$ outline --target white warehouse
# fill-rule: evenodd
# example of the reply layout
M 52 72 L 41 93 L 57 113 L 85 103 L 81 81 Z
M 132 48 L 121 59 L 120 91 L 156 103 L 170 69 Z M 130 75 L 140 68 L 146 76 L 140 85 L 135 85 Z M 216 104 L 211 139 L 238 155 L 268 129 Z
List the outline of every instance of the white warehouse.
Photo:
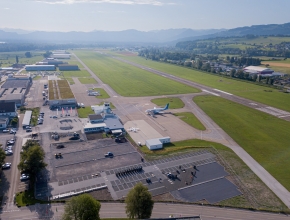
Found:
M 56 69 L 55 65 L 26 65 L 25 68 L 26 71 L 55 71 Z
M 166 143 L 170 143 L 170 137 L 163 137 L 161 138 L 152 139 L 146 140 L 146 142 L 145 143 L 147 147 L 151 150 L 161 149 L 163 148 L 163 144 Z
M 52 54 L 50 57 L 52 58 L 63 59 L 70 59 L 70 54 Z

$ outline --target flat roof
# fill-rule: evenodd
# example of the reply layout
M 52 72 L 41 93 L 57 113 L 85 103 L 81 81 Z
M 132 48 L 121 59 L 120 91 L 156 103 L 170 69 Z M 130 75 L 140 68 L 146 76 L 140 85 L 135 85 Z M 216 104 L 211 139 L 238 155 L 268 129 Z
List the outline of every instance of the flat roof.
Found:
M 30 123 L 32 112 L 31 110 L 26 110 L 22 123 L 22 126 L 26 126 L 31 124 Z
M 88 123 L 84 126 L 84 129 L 95 128 L 107 127 L 106 126 L 106 124 L 104 123 L 98 123 L 94 124 Z
M 27 67 L 54 67 L 54 65 L 25 65 L 25 69 Z
M 268 68 L 256 66 L 247 66 L 249 67 L 245 67 L 244 70 L 256 71 L 260 72 L 265 71 L 269 71 L 267 72 L 272 71 L 274 71 Z
M 3 88 L 7 89 L 12 88 L 27 88 L 29 86 L 30 82 L 30 80 L 25 78 L 23 80 L 22 78 L 10 79 L 8 78 L 5 83 L 0 87 Z
M 162 144 L 159 139 L 150 139 L 145 141 L 150 145 L 157 145 Z
M 98 114 L 89 114 L 88 117 L 90 120 L 94 120 L 103 119 L 102 115 Z
M 108 117 L 104 118 L 104 123 L 107 125 L 105 126 L 111 130 L 119 129 L 123 129 L 124 127 L 121 123 L 119 119 L 117 117 L 113 118 L 109 117 L 111 118 L 106 118 Z

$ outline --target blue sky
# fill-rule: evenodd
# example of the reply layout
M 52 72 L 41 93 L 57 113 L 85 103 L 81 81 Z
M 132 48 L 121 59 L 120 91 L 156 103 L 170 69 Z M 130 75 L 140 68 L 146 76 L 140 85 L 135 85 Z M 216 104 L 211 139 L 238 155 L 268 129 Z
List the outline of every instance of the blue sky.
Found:
M 0 28 L 13 28 L 29 30 L 60 31 L 80 31 L 107 30 L 116 31 L 130 29 L 135 29 L 145 31 L 161 29 L 180 28 L 203 29 L 210 29 L 231 28 L 261 24 L 280 24 L 290 22 L 290 15 L 289 11 L 290 5 L 290 0 L 183 0 L 0 0 Z

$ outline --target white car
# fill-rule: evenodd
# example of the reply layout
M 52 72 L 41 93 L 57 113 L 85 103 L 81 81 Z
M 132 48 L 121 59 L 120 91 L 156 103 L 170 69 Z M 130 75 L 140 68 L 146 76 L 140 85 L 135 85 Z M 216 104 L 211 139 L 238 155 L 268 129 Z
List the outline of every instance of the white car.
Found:
M 28 180 L 30 178 L 28 174 L 21 174 L 20 179 L 21 180 Z
M 16 130 L 11 129 L 10 132 L 10 134 L 15 134 L 16 132 Z
M 5 129 L 4 128 L 3 133 L 5 133 L 9 132 L 9 129 Z
M 7 169 L 11 167 L 11 163 L 6 163 L 2 165 L 2 169 Z

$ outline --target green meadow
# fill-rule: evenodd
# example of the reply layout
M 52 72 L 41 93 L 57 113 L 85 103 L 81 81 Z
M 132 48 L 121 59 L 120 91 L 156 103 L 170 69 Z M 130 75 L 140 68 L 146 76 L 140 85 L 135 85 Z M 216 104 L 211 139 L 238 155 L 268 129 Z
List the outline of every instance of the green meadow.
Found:
M 276 117 L 270 115 L 248 107 L 235 103 L 219 97 L 209 96 L 199 96 L 194 98 L 194 100 L 199 107 L 210 117 L 243 148 L 276 179 L 286 188 L 290 191 L 290 146 L 289 132 L 290 130 L 290 122 L 285 121 Z
M 199 90 L 195 88 L 179 83 L 161 76 L 156 75 L 147 71 L 140 69 L 116 60 L 105 55 L 92 51 L 74 51 L 77 56 L 105 83 L 109 85 L 118 93 L 123 96 L 131 97 L 150 96 L 164 95 L 194 93 L 199 92 Z

